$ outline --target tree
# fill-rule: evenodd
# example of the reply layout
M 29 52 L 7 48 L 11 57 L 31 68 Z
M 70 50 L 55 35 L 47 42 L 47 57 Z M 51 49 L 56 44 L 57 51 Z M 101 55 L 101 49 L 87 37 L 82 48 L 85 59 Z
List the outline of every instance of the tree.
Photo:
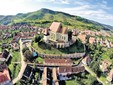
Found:
M 104 51 L 100 45 L 98 44 L 94 44 L 96 45 L 90 45 L 89 50 L 90 48 L 89 52 L 92 59 L 92 64 L 91 62 L 90 67 L 97 75 L 98 76 L 100 75 L 98 75 L 100 72 L 99 65 L 101 61 L 101 58 L 102 54 Z
M 26 60 L 32 61 L 33 55 L 31 51 L 27 50 L 24 52 L 24 58 L 25 56 Z
M 40 42 L 43 37 L 42 35 L 39 35 L 35 37 L 35 42 Z
M 30 50 L 28 49 L 30 48 L 26 47 L 22 49 L 22 51 L 24 54 L 26 50 Z
M 68 41 L 72 40 L 72 31 L 68 31 Z
M 111 54 L 110 57 L 110 59 L 113 59 L 113 54 Z
M 88 80 L 84 82 L 85 84 L 86 85 L 94 85 L 94 83 L 96 80 L 96 78 L 91 75 L 89 75 L 88 78 Z

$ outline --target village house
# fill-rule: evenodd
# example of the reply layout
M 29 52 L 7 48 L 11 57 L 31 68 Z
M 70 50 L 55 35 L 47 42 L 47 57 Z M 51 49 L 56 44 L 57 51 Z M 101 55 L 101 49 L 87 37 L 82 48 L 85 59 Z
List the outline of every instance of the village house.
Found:
M 31 80 L 33 76 L 33 68 L 31 66 L 27 65 L 23 74 L 21 81 L 24 81 Z
M 9 44 L 10 43 L 2 43 L 1 46 L 2 49 L 8 48 Z
M 86 43 L 86 35 L 84 34 L 80 34 L 77 36 L 78 38 L 79 39 L 83 42 L 81 43 Z
M 0 52 L 0 85 L 12 85 L 12 84 L 9 73 L 6 63 L 6 60 Z
M 99 31 L 96 31 L 96 36 L 101 35 L 103 34 Z
M 86 71 L 85 70 L 84 66 L 77 66 L 73 67 L 69 66 L 70 67 L 65 66 L 67 67 L 58 67 L 58 75 L 60 75 L 64 76 L 78 73 L 82 72 Z
M 82 63 L 86 65 L 89 65 L 91 61 L 91 58 L 89 56 L 85 56 L 87 57 L 83 58 Z
M 96 32 L 89 30 L 88 30 L 81 31 L 81 34 L 84 34 L 94 36 L 96 35 Z
M 106 47 L 106 45 L 105 41 L 101 38 L 99 41 L 99 44 L 104 47 Z
M 15 50 L 19 50 L 19 44 L 16 42 L 11 42 L 11 44 L 10 44 L 12 49 Z
M 9 72 L 7 68 L 4 69 L 3 68 L 1 72 L 0 70 L 0 85 L 12 85 L 11 78 L 10 80 Z
M 112 68 L 108 74 L 107 79 L 110 83 L 113 79 L 113 70 Z
M 20 41 L 18 41 L 23 43 L 23 48 L 26 47 L 31 46 L 32 38 L 20 38 Z
M 72 66 L 73 64 L 73 63 L 71 59 L 59 58 L 45 58 L 44 61 L 45 66 L 46 65 L 50 65 L 63 66 Z
M 72 35 L 75 36 L 77 36 L 79 33 L 79 31 L 75 29 L 72 30 Z
M 90 37 L 89 39 L 89 43 L 92 44 L 93 44 L 97 41 L 96 40 L 94 37 Z
M 101 46 L 109 48 L 111 47 L 110 42 L 109 40 L 100 39 L 99 43 L 100 43 Z
M 10 53 L 6 50 L 4 50 L 3 53 L 0 53 L 0 57 L 1 59 L 5 59 L 6 63 L 7 62 L 11 59 L 11 57 Z
M 108 66 L 112 65 L 110 64 L 112 63 L 107 60 L 105 60 L 101 62 L 103 63 L 100 65 L 100 70 L 101 68 L 102 72 L 107 72 L 108 70 Z
M 112 48 L 113 47 L 113 43 L 111 41 L 110 43 L 110 47 Z
M 59 22 L 53 22 L 49 28 L 49 30 L 47 27 L 44 31 L 44 40 L 47 44 L 47 42 L 51 42 L 55 44 L 54 45 L 58 48 L 62 48 L 71 46 L 70 45 L 70 44 L 68 40 L 68 28 L 67 27 L 63 27 L 61 23 Z
M 110 48 L 110 42 L 107 40 L 105 40 L 106 46 L 108 48 Z

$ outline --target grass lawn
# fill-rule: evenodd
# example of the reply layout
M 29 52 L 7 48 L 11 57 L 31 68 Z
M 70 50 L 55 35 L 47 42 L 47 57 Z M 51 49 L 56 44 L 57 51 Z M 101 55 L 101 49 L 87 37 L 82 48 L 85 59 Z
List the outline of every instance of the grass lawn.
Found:
M 13 38 L 7 38 L 9 39 L 5 39 L 0 42 L 2 43 L 10 43 L 12 39 Z
M 102 76 L 100 78 L 101 82 L 102 80 L 105 84 L 107 79 L 105 78 L 107 77 Z
M 75 85 L 75 82 L 77 81 L 72 80 L 68 80 L 67 82 L 66 80 L 66 85 Z
M 8 65 L 9 70 L 10 68 L 11 76 L 12 80 L 13 79 L 17 77 L 21 67 L 21 64 L 16 64 L 18 65 L 14 64 L 10 63 L 12 64 Z
M 14 51 L 10 54 L 12 54 L 12 62 L 20 62 L 21 60 L 20 56 L 20 52 L 16 51 L 18 52 Z
M 113 54 L 113 48 L 109 48 L 109 49 L 106 48 L 104 53 L 102 54 L 102 58 L 103 60 L 107 60 L 111 62 L 113 61 L 110 59 L 111 54 Z
M 11 63 L 8 65 L 8 66 L 11 72 L 11 76 L 13 80 L 16 76 L 17 77 L 21 67 L 21 64 L 17 64 L 17 65 L 13 63 Z M 12 58 L 11 62 L 19 62 L 21 61 L 20 54 L 20 52 L 13 51 L 12 53 L 11 51 L 12 57 Z
M 76 64 L 77 64 L 83 59 L 81 58 L 77 59 L 72 59 L 75 65 Z
M 40 57 L 39 57 L 34 61 L 41 63 L 45 62 L 44 61 L 44 59 Z
M 71 46 L 67 48 L 64 48 L 60 49 L 50 46 L 47 45 L 42 43 L 38 44 L 38 43 L 33 42 L 33 45 L 32 45 L 38 52 L 46 54 L 68 54 L 78 52 L 83 52 L 84 50 L 84 48 L 82 47 L 80 47 L 75 44 L 74 44 Z
M 0 46 L 0 52 L 2 52 L 2 48 Z

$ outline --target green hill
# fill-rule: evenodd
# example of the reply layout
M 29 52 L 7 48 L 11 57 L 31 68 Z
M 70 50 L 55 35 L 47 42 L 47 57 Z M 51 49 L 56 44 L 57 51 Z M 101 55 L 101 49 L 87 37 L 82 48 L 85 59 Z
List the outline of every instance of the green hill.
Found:
M 99 30 L 103 29 L 105 30 L 109 30 L 113 29 L 113 27 L 108 25 L 101 24 L 97 22 L 90 20 L 77 16 L 71 15 L 66 13 L 55 11 L 50 10 L 48 9 L 44 9 L 44 8 L 37 11 L 28 13 L 25 14 L 21 13 L 20 13 L 14 16 L 0 16 L 0 24 L 10 25 L 15 24 L 21 23 L 22 24 L 27 24 L 39 26 L 46 27 L 50 25 L 53 21 L 58 21 L 63 23 L 63 25 L 68 26 L 70 28 L 86 29 L 93 30 Z

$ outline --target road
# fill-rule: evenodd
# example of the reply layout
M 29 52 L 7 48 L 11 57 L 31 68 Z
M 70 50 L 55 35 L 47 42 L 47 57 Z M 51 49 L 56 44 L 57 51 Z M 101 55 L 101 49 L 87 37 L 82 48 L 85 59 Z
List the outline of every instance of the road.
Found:
M 13 79 L 12 83 L 13 81 L 13 85 L 14 84 L 19 81 L 22 77 L 24 72 L 27 65 L 28 64 L 24 61 L 24 57 L 22 51 L 22 42 L 20 42 L 20 48 L 21 60 L 21 67 L 20 71 L 18 75 L 15 79 Z
M 53 68 L 52 70 L 52 74 L 54 85 L 59 85 L 57 77 L 57 68 Z
M 42 85 L 47 85 L 47 67 L 45 67 L 44 70 L 42 77 Z
M 110 85 L 107 81 L 107 80 L 103 82 L 96 74 L 96 73 L 93 72 L 87 65 L 83 64 L 83 65 L 85 68 L 85 70 L 89 72 L 92 76 L 96 77 L 96 78 L 98 81 L 99 82 L 103 84 L 104 85 Z

